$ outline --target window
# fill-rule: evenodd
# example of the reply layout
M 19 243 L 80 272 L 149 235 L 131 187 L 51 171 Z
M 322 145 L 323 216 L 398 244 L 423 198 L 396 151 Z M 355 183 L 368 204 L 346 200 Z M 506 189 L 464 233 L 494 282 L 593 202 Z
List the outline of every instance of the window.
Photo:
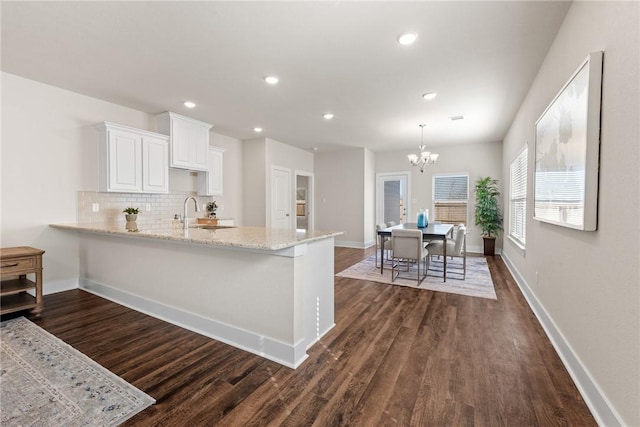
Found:
M 526 147 L 510 165 L 510 205 L 509 236 L 523 247 L 526 241 L 526 207 L 527 185 L 527 171 L 528 151 Z
M 468 175 L 437 175 L 433 177 L 433 200 L 434 212 L 433 219 L 442 223 L 457 224 L 461 223 L 467 225 L 468 189 Z

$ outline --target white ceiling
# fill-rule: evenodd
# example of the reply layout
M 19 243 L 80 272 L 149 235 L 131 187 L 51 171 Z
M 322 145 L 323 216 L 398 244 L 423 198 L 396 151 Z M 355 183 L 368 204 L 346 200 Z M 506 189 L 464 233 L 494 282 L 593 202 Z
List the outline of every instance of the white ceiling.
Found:
M 515 2 L 63 2 L 2 2 L 2 70 L 153 114 L 169 110 L 215 124 L 213 131 L 241 139 L 255 138 L 254 126 L 264 127 L 263 136 L 303 148 L 338 149 L 352 146 L 383 150 L 414 148 L 420 143 L 419 123 L 426 123 L 425 140 L 427 147 L 502 140 L 569 8 L 570 2 L 549 1 Z M 420 36 L 412 46 L 400 46 L 395 39 L 404 31 L 416 31 Z M 270 73 L 279 76 L 280 83 L 271 87 L 261 79 Z M 433 90 L 439 94 L 433 101 L 424 101 L 420 95 Z M 198 106 L 189 111 L 181 103 L 192 99 Z M 332 121 L 323 120 L 322 114 L 330 111 L 336 115 Z M 462 122 L 447 119 L 452 115 L 464 115 Z

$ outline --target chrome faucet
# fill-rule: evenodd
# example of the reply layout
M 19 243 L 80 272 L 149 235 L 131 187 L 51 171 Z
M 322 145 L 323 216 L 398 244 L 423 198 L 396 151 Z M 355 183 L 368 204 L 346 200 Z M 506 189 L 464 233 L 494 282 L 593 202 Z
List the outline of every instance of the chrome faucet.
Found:
M 187 206 L 188 202 L 190 199 L 194 201 L 195 207 L 195 211 L 198 212 L 199 210 L 199 206 L 197 200 L 193 197 L 191 196 L 186 198 L 184 202 L 183 221 L 183 227 L 184 231 L 188 231 L 188 223 L 187 210 Z

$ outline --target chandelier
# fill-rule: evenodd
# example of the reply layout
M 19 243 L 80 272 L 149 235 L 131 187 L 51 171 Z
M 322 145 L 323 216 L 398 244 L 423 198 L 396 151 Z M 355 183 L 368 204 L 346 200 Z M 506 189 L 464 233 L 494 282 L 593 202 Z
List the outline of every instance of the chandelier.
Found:
M 425 146 L 423 140 L 424 128 L 425 124 L 420 124 L 421 132 L 421 143 L 418 148 L 419 148 L 420 154 L 412 154 L 408 155 L 408 159 L 413 166 L 417 166 L 420 170 L 421 173 L 423 173 L 425 165 L 431 164 L 435 164 L 437 160 L 439 155 L 425 150 Z

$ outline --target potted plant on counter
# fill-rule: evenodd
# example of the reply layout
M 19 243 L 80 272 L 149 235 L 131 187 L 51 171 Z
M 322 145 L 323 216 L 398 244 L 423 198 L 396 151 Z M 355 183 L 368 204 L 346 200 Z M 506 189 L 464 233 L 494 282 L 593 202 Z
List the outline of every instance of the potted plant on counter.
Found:
M 207 203 L 206 208 L 207 209 L 209 218 L 216 218 L 216 211 L 218 207 L 216 202 L 214 201 L 212 201 Z
M 139 208 L 135 208 L 129 207 L 125 209 L 124 208 L 123 213 L 125 213 L 125 217 L 127 222 L 135 222 L 137 219 L 137 215 L 139 212 Z
M 490 177 L 485 177 L 477 180 L 475 187 L 476 204 L 475 213 L 475 225 L 482 227 L 482 232 L 484 243 L 484 255 L 494 256 L 495 252 L 495 241 L 499 230 L 502 230 L 502 216 L 499 205 L 499 199 L 500 193 L 497 180 Z

